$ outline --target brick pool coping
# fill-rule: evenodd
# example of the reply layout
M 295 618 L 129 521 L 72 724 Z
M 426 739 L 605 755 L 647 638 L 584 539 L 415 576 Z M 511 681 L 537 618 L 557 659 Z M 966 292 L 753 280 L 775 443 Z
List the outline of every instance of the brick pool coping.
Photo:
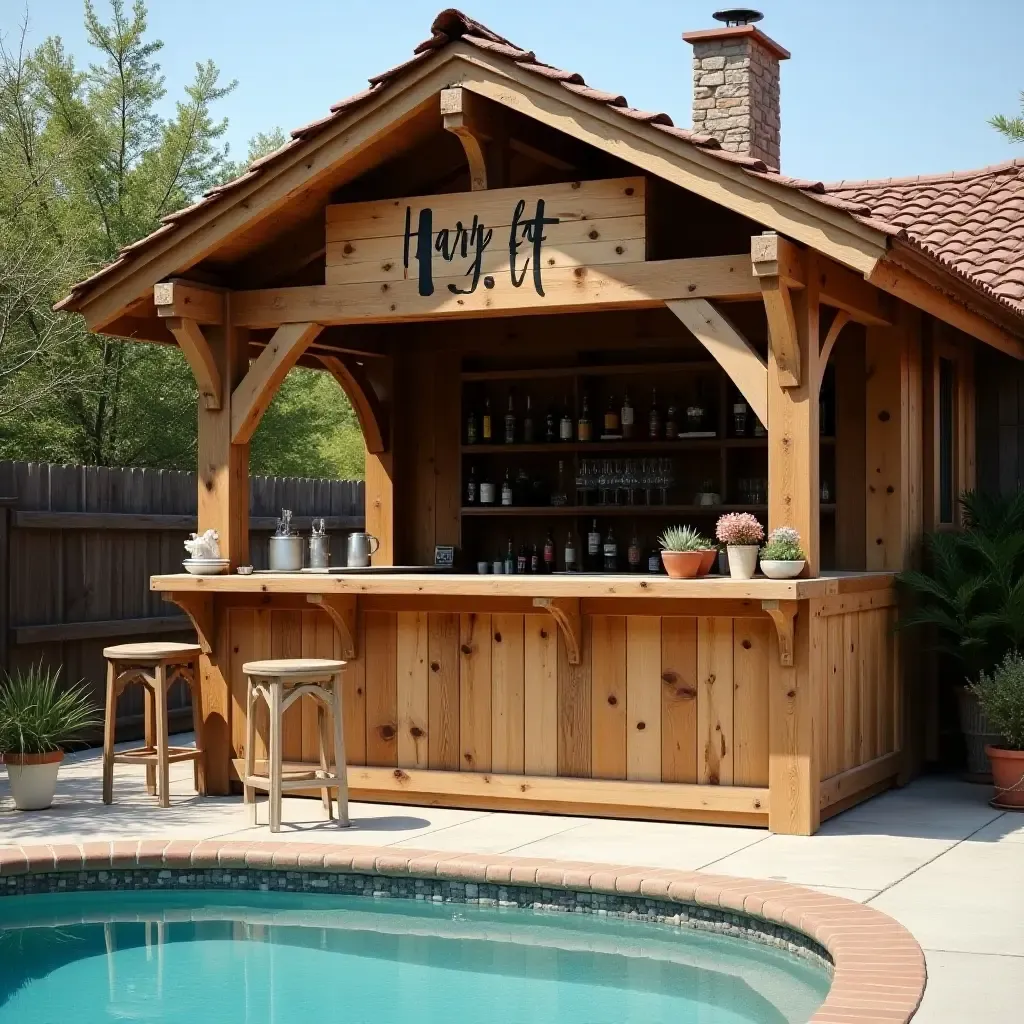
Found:
M 767 925 L 766 934 L 779 927 L 810 938 L 827 952 L 834 966 L 829 996 L 811 1019 L 814 1024 L 860 1024 L 910 1021 L 919 1006 L 926 983 L 925 955 L 912 935 L 895 920 L 868 906 L 786 883 L 666 869 L 480 854 L 290 842 L 142 840 L 69 844 L 0 846 L 0 879 L 96 871 L 246 869 L 268 872 L 347 874 L 524 887 L 665 901 L 741 917 Z M 0 895 L 12 889 L 0 884 Z

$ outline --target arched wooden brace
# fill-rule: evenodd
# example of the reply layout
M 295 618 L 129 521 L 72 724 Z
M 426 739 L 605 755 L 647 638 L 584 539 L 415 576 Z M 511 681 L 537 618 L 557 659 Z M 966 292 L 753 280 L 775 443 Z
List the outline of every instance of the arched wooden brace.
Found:
M 248 443 L 284 378 L 303 353 L 323 329 L 321 325 L 314 323 L 287 323 L 279 327 L 239 384 L 235 388 L 231 398 L 231 442 L 237 445 Z
M 336 380 L 351 402 L 362 432 L 367 452 L 374 454 L 386 452 L 388 443 L 387 418 L 375 391 L 363 369 L 357 362 L 334 356 L 320 355 L 320 361 Z
M 821 345 L 816 384 L 819 392 L 831 353 L 840 334 L 846 325 L 852 321 L 850 314 L 843 310 L 838 310 Z
M 207 409 L 220 410 L 222 403 L 222 382 L 216 359 L 210 346 L 199 325 L 194 319 L 182 317 L 169 317 L 164 322 L 173 335 L 192 370 L 195 377 L 202 402 Z

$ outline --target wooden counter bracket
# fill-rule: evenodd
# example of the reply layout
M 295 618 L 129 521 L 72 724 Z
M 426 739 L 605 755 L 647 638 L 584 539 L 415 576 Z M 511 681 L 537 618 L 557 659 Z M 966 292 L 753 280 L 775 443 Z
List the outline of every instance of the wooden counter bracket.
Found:
M 214 599 L 212 594 L 185 592 L 166 592 L 163 599 L 177 605 L 185 612 L 196 630 L 198 641 L 203 653 L 210 654 L 213 650 L 213 641 L 216 631 L 216 611 Z
M 580 600 L 576 598 L 553 598 L 535 597 L 532 602 L 534 607 L 545 609 L 552 615 L 564 635 L 569 665 L 579 665 L 581 660 L 581 640 L 582 632 L 581 623 Z
M 307 594 L 307 601 L 322 608 L 329 616 L 341 641 L 341 657 L 345 660 L 355 660 L 358 656 L 356 638 L 358 634 L 357 625 L 357 597 L 350 595 L 322 594 Z
M 798 610 L 798 602 L 794 600 L 762 600 L 762 607 L 772 619 L 777 632 L 780 664 L 784 666 L 792 666 L 794 662 L 794 620 Z

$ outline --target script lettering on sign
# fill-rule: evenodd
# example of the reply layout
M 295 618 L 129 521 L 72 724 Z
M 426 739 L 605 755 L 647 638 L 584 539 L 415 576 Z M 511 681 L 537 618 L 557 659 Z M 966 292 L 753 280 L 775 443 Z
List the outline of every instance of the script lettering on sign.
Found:
M 583 268 L 645 260 L 645 180 L 640 177 L 468 192 L 327 206 L 326 284 L 377 284 L 382 295 L 457 306 L 485 305 L 497 295 L 519 296 L 518 303 L 542 306 L 554 293 L 578 280 Z

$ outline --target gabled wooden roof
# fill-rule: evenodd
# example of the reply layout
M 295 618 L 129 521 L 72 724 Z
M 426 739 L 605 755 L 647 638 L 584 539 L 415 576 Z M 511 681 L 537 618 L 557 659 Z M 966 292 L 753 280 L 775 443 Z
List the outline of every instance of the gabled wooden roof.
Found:
M 209 254 L 218 234 L 218 215 L 240 205 L 245 209 L 255 192 L 322 146 L 324 139 L 355 123 L 363 115 L 439 68 L 446 58 L 467 57 L 474 73 L 485 76 L 488 68 L 543 91 L 548 99 L 553 86 L 573 108 L 591 111 L 627 136 L 642 134 L 644 142 L 660 137 L 667 153 L 655 154 L 643 169 L 676 182 L 819 250 L 865 275 L 890 248 L 905 248 L 911 257 L 928 262 L 936 273 L 949 276 L 950 292 L 967 290 L 998 306 L 1024 325 L 1024 310 L 992 281 L 952 265 L 915 233 L 915 226 L 860 192 L 782 175 L 757 159 L 725 151 L 717 139 L 675 126 L 669 114 L 631 108 L 624 96 L 590 87 L 579 74 L 554 67 L 455 9 L 447 9 L 433 21 L 430 38 L 416 47 L 413 58 L 372 78 L 367 89 L 333 105 L 328 116 L 294 130 L 287 144 L 254 162 L 241 176 L 208 192 L 193 205 L 165 216 L 158 230 L 122 250 L 115 261 L 78 285 L 55 308 L 84 311 L 100 293 L 140 271 L 167 245 L 201 232 L 205 238 L 181 266 L 155 260 L 129 301 L 137 300 L 157 281 L 184 271 Z M 127 301 L 87 319 L 96 330 L 127 307 Z M 306 168 L 311 174 L 324 171 L 319 155 Z M 525 103 L 520 110 L 534 117 L 540 108 Z M 235 211 L 231 219 L 235 232 L 245 216 Z M 685 165 L 689 172 L 681 178 L 670 171 Z M 269 214 L 265 208 L 253 211 L 250 219 Z M 704 189 L 700 180 L 721 179 Z M 492 98 L 508 102 L 507 93 Z

